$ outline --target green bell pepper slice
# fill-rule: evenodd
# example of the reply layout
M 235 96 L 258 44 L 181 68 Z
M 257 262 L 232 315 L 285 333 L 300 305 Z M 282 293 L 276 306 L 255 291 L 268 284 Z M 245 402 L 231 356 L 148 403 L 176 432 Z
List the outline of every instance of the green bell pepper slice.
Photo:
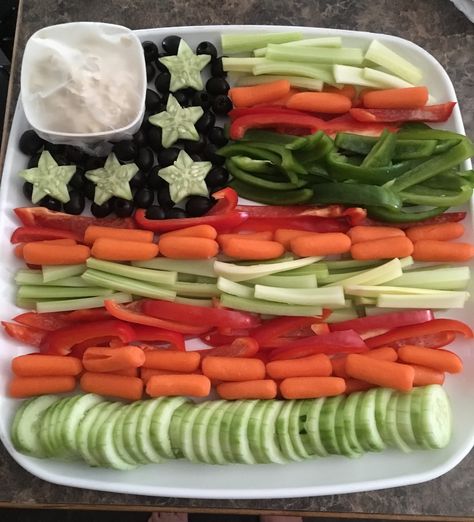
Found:
M 403 202 L 415 205 L 432 206 L 438 207 L 443 206 L 447 206 L 449 207 L 462 205 L 471 199 L 473 188 L 466 182 L 459 190 L 455 191 L 435 189 L 429 187 L 417 185 L 418 186 L 411 187 L 410 191 L 402 191 L 399 194 Z
M 390 165 L 395 147 L 396 143 L 396 135 L 385 129 L 384 130 L 376 143 L 361 163 L 361 167 L 366 168 L 370 168 L 385 167 Z
M 269 150 L 255 147 L 245 142 L 237 142 L 221 147 L 217 152 L 218 154 L 227 158 L 235 156 L 246 156 L 255 159 L 268 161 L 277 166 L 281 164 L 281 157 L 277 154 L 275 154 Z
M 379 207 L 374 207 L 370 206 L 366 208 L 369 218 L 384 222 L 397 223 L 408 223 L 420 221 L 434 217 L 441 214 L 446 211 L 450 207 L 435 207 L 428 210 L 416 212 L 409 212 L 398 209 Z
M 229 185 L 242 197 L 254 201 L 270 205 L 292 205 L 306 203 L 313 197 L 313 190 L 309 188 L 303 188 L 287 191 L 282 191 L 272 192 L 267 189 L 262 188 L 249 185 L 237 179 L 233 179 Z
M 401 198 L 390 190 L 380 186 L 354 183 L 321 183 L 313 186 L 314 194 L 310 202 L 317 204 L 338 204 L 360 206 L 364 207 L 369 206 L 396 208 L 400 207 L 402 203 Z

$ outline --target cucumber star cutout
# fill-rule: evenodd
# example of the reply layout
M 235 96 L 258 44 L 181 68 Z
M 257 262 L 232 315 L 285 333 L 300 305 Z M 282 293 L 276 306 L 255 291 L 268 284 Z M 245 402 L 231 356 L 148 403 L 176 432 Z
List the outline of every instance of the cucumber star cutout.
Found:
M 182 108 L 174 96 L 170 94 L 167 103 L 166 110 L 149 117 L 149 122 L 154 125 L 162 128 L 162 143 L 163 147 L 167 148 L 173 145 L 178 139 L 184 139 L 196 141 L 200 138 L 195 126 L 195 124 L 203 114 L 203 109 L 199 107 Z
M 174 92 L 180 89 L 190 87 L 199 91 L 203 89 L 203 82 L 201 76 L 201 70 L 208 64 L 211 59 L 210 55 L 198 55 L 194 54 L 188 44 L 181 38 L 177 55 L 163 57 L 158 60 L 167 67 L 171 77 L 169 91 Z
M 130 187 L 129 182 L 135 175 L 139 169 L 135 163 L 121 165 L 113 152 L 107 158 L 103 168 L 87 171 L 85 175 L 87 179 L 95 183 L 94 204 L 101 205 L 114 196 L 128 200 L 132 200 L 133 196 Z
M 189 195 L 200 195 L 208 197 L 209 193 L 205 182 L 205 178 L 212 167 L 212 162 L 194 162 L 188 154 L 183 150 L 181 150 L 174 164 L 158 171 L 158 175 L 163 179 L 169 183 L 170 196 L 174 203 L 178 203 Z
M 59 166 L 52 156 L 48 151 L 43 151 L 38 162 L 38 167 L 24 170 L 18 174 L 33 185 L 32 203 L 37 203 L 44 197 L 48 195 L 64 203 L 69 202 L 70 198 L 67 185 L 76 171 L 76 165 L 63 166 Z

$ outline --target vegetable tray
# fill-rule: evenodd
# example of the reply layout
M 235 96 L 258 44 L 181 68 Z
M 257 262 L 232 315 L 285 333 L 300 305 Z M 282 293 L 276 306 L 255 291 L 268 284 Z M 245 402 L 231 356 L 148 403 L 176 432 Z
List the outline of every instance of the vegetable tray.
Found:
M 349 493 L 415 484 L 438 477 L 456 466 L 468 453 L 474 445 L 474 385 L 474 352 L 465 341 L 457 341 L 451 348 L 462 355 L 465 371 L 454 378 L 449 375 L 445 385 L 452 402 L 454 434 L 451 443 L 444 449 L 436 451 L 416 451 L 410 454 L 404 454 L 394 450 L 367 454 L 358 459 L 334 457 L 284 465 L 238 465 L 220 466 L 200 465 L 182 461 L 146 466 L 130 472 L 119 472 L 107 469 L 95 469 L 79 463 L 35 459 L 18 453 L 12 446 L 9 429 L 17 402 L 6 396 L 11 357 L 29 352 L 4 336 L 0 356 L 0 438 L 10 454 L 22 467 L 40 478 L 60 485 L 131 494 L 193 498 L 249 499 L 299 497 Z M 325 29 L 276 26 L 204 26 L 200 27 L 181 27 L 141 30 L 136 32 L 141 40 L 160 41 L 165 35 L 176 34 L 182 36 L 192 48 L 204 39 L 218 45 L 221 33 L 227 33 L 299 30 L 306 37 L 331 36 L 340 35 L 348 46 L 366 46 L 372 38 L 377 38 L 420 68 L 433 97 L 440 100 L 457 100 L 452 84 L 442 66 L 428 53 L 411 42 L 392 36 L 360 32 Z M 16 225 L 12 209 L 25 204 L 21 190 L 21 179 L 16 175 L 26 164 L 26 157 L 18 150 L 18 139 L 28 126 L 21 103 L 18 102 L 13 122 L 3 175 L 0 198 L 0 241 L 6 247 L 9 243 L 10 236 Z M 20 313 L 14 304 L 14 274 L 19 265 L 11 248 L 5 248 L 0 259 L 1 270 L 0 291 L 3 298 L 2 317 L 10 317 Z M 474 305 L 471 299 L 464 309 L 442 315 L 464 321 L 471 325 L 474 314 Z M 464 134 L 461 112 L 457 105 L 450 119 L 441 127 Z M 474 241 L 471 217 L 466 224 L 470 241 Z

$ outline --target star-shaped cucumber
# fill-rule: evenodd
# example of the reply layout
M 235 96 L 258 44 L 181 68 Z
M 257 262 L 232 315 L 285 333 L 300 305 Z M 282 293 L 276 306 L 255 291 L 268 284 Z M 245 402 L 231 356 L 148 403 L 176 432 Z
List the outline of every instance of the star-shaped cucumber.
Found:
M 199 139 L 199 135 L 195 127 L 196 123 L 204 113 L 202 107 L 195 107 L 183 108 L 175 98 L 174 96 L 170 94 L 167 103 L 166 110 L 149 117 L 149 122 L 154 125 L 162 128 L 162 144 L 164 148 L 171 147 L 177 140 L 182 139 L 197 141 Z
M 121 165 L 113 152 L 107 158 L 104 167 L 86 172 L 86 178 L 95 183 L 94 204 L 101 205 L 114 196 L 128 200 L 133 198 L 129 183 L 131 179 L 135 176 L 139 169 L 135 163 Z
M 171 77 L 169 91 L 174 92 L 180 89 L 191 87 L 199 91 L 203 89 L 203 82 L 201 76 L 202 69 L 209 63 L 211 56 L 206 54 L 198 55 L 194 54 L 188 44 L 181 38 L 177 55 L 163 57 L 158 60 L 167 67 Z
M 158 171 L 158 175 L 163 179 L 169 183 L 170 196 L 174 203 L 178 203 L 185 198 L 192 195 L 196 195 L 209 196 L 208 190 L 205 182 L 205 178 L 213 166 L 211 162 L 194 162 L 188 154 L 183 150 L 181 150 L 174 164 Z
M 77 169 L 75 165 L 59 166 L 52 156 L 48 151 L 43 151 L 40 157 L 36 168 L 26 169 L 18 174 L 33 185 L 32 198 L 32 203 L 37 203 L 44 197 L 48 195 L 64 203 L 69 202 L 70 198 L 67 185 Z

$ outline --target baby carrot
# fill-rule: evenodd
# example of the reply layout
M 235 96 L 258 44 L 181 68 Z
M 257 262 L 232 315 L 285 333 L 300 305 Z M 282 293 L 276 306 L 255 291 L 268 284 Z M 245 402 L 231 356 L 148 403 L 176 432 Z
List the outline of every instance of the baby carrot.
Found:
M 26 263 L 36 265 L 63 265 L 80 264 L 84 263 L 90 255 L 90 251 L 89 247 L 82 245 L 71 245 L 73 246 L 44 244 L 43 242 L 32 242 L 24 244 L 23 253 L 23 257 Z
M 113 261 L 129 261 L 148 260 L 157 256 L 159 252 L 158 244 L 148 242 L 134 241 L 102 237 L 95 240 L 91 250 L 92 256 L 98 259 Z
M 238 382 L 231 382 L 221 383 L 217 385 L 216 390 L 220 398 L 227 400 L 250 399 L 274 399 L 277 394 L 277 385 L 275 381 L 270 379 L 263 379 L 261 380 L 257 380 Z
M 346 386 L 344 379 L 337 377 L 291 377 L 283 380 L 280 384 L 280 392 L 285 399 L 306 399 L 339 395 L 345 392 Z
M 474 255 L 474 245 L 467 243 L 441 241 L 437 240 L 423 239 L 424 240 L 419 240 L 414 243 L 413 258 L 418 261 L 449 262 L 460 262 L 470 260 Z
M 212 239 L 216 239 L 217 235 L 217 232 L 215 228 L 209 225 L 203 224 L 205 225 L 197 225 L 176 230 L 164 233 L 160 235 L 160 239 L 167 237 L 198 237 Z
M 273 240 L 273 231 L 263 231 L 259 232 L 244 234 L 231 233 L 221 234 L 217 235 L 217 241 L 222 249 L 226 241 L 235 238 L 241 239 L 264 240 L 269 241 Z
M 351 250 L 352 257 L 357 260 L 366 260 L 389 259 L 410 256 L 413 252 L 413 244 L 406 236 L 401 236 L 399 237 L 392 237 L 361 242 L 352 245 Z
M 290 88 L 290 90 L 283 96 L 277 99 L 270 102 L 266 102 L 267 105 L 274 106 L 285 107 L 288 100 L 295 94 L 299 92 L 297 89 Z
M 83 356 L 83 365 L 86 370 L 92 372 L 114 372 L 125 369 L 141 367 L 145 361 L 145 354 L 143 350 L 136 346 L 123 346 L 114 348 L 98 347 L 91 347 L 86 349 Z
M 391 347 L 386 346 L 384 347 L 376 348 L 369 351 L 363 354 L 376 359 L 395 362 L 398 358 L 397 351 Z
M 21 377 L 65 376 L 74 376 L 80 374 L 82 370 L 82 365 L 80 359 L 73 357 L 66 357 L 58 355 L 27 354 L 13 358 L 11 363 L 11 367 L 14 374 Z
M 312 112 L 318 112 L 332 114 L 339 114 L 348 112 L 352 107 L 351 99 L 341 94 L 324 92 L 300 92 L 291 97 L 286 104 L 286 108 Z
M 214 240 L 206 238 L 196 238 L 173 236 L 171 237 L 165 237 L 159 240 L 160 251 L 163 256 L 176 259 L 207 259 L 216 256 L 219 250 L 219 244 Z
M 279 242 L 283 245 L 286 250 L 290 250 L 290 243 L 292 239 L 299 237 L 310 236 L 314 234 L 314 232 L 302 230 L 292 229 L 277 229 L 274 234 L 274 240 Z
M 146 393 L 152 397 L 167 396 L 179 396 L 206 397 L 210 394 L 211 383 L 208 377 L 201 375 L 188 374 L 186 375 L 156 375 L 151 377 L 148 381 L 146 387 Z
M 442 349 L 427 348 L 422 346 L 410 345 L 406 345 L 399 348 L 398 353 L 399 359 L 406 363 L 411 363 L 435 369 L 442 372 L 455 373 L 460 373 L 463 369 L 463 365 L 461 360 L 455 353 Z
M 352 244 L 362 242 L 369 241 L 391 237 L 405 236 L 405 233 L 400 229 L 395 227 L 375 226 L 366 226 L 360 225 L 351 228 L 346 234 L 351 238 Z
M 124 369 L 113 371 L 115 372 L 109 372 L 114 375 L 133 377 L 138 377 L 139 369 L 137 368 L 124 368 Z
M 340 377 L 346 379 L 349 377 L 345 369 L 346 360 L 347 356 L 344 356 L 340 357 L 335 357 L 331 359 L 332 370 L 332 374 L 335 376 Z
M 93 225 L 89 225 L 86 230 L 84 237 L 84 243 L 91 245 L 99 238 L 105 238 L 123 240 L 141 242 L 152 242 L 154 235 L 152 231 L 137 229 L 124 229 L 112 227 L 108 227 Z
M 354 86 L 352 85 L 345 85 L 341 88 L 333 87 L 334 86 L 325 85 L 323 89 L 323 92 L 333 93 L 342 95 L 347 97 L 351 100 L 354 100 L 356 98 L 357 92 Z
M 407 391 L 411 390 L 413 386 L 414 372 L 413 368 L 400 363 L 375 359 L 365 355 L 353 354 L 348 354 L 346 362 L 346 369 L 347 373 L 350 377 L 368 382 L 379 386 L 393 388 L 402 391 Z
M 331 361 L 326 354 L 318 354 L 297 359 L 272 361 L 266 364 L 266 371 L 269 376 L 274 379 L 282 379 L 290 377 L 305 377 L 330 376 L 332 372 L 332 368 Z
M 163 350 L 158 349 L 145 352 L 145 360 L 143 366 L 147 368 L 174 371 L 190 373 L 196 371 L 199 366 L 201 358 L 200 354 L 196 351 L 184 352 L 179 351 Z
M 144 381 L 145 385 L 153 375 L 178 375 L 199 374 L 203 374 L 199 370 L 192 372 L 186 372 L 170 370 L 156 369 L 142 367 L 140 370 L 140 378 Z
M 80 382 L 80 386 L 82 390 L 88 393 L 95 393 L 100 395 L 116 397 L 131 400 L 141 400 L 143 392 L 143 381 L 137 377 L 132 377 L 103 373 L 85 372 L 82 376 Z
M 437 384 L 442 385 L 445 379 L 445 374 L 441 371 L 439 371 L 429 367 L 412 364 L 410 366 L 414 369 L 415 373 L 414 380 L 414 386 L 424 386 L 433 384 Z
M 15 377 L 9 382 L 8 393 L 10 397 L 18 398 L 22 398 L 48 394 L 63 393 L 70 392 L 74 390 L 76 386 L 76 379 L 72 376 L 59 376 L 26 377 Z
M 374 385 L 370 383 L 356 379 L 348 378 L 346 380 L 345 378 L 346 388 L 345 393 L 348 395 L 355 392 L 360 391 L 365 391 L 375 387 L 374 386 Z
M 290 83 L 286 80 L 279 80 L 263 84 L 245 87 L 236 87 L 232 88 L 228 91 L 228 95 L 232 100 L 234 107 L 238 108 L 243 107 L 250 107 L 254 105 L 261 104 L 274 101 L 279 99 L 286 95 L 290 90 Z
M 238 238 L 232 238 L 224 242 L 223 247 L 224 254 L 237 259 L 250 260 L 261 260 L 274 259 L 279 257 L 284 254 L 284 249 L 280 242 L 272 241 Z
M 424 86 L 416 86 L 418 87 L 399 88 L 379 90 L 375 90 L 367 93 L 362 97 L 364 107 L 376 109 L 413 109 L 423 107 L 427 103 L 429 94 L 428 89 Z
M 431 225 L 422 225 L 410 227 L 405 231 L 407 236 L 414 242 L 421 240 L 428 240 L 426 239 L 444 241 L 457 239 L 464 234 L 464 227 L 461 223 L 455 222 L 446 222 L 448 223 L 443 223 Z
M 315 256 L 320 256 L 347 253 L 351 248 L 351 242 L 350 237 L 343 233 L 335 232 L 333 233 L 315 233 L 310 236 L 302 236 L 294 238 L 290 242 L 291 251 L 300 257 Z
M 265 365 L 262 360 L 255 358 L 246 358 L 242 357 L 238 358 L 232 357 L 208 356 L 203 359 L 201 367 L 203 374 L 212 379 L 224 381 L 247 381 L 265 379 Z
M 53 245 L 72 246 L 78 243 L 73 239 L 64 238 L 66 239 L 44 240 L 38 243 L 45 244 Z M 26 243 L 21 243 L 15 246 L 14 252 L 15 256 L 20 259 L 23 259 L 23 250 Z

